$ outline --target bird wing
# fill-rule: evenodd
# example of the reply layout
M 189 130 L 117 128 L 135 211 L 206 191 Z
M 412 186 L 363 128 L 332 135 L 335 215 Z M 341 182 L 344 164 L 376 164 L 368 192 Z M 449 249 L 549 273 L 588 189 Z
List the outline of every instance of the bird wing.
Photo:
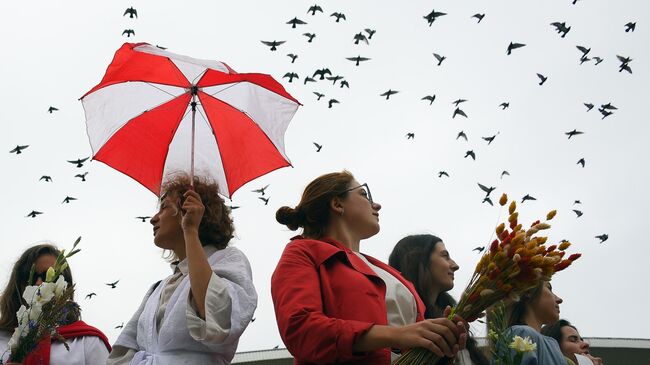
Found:
M 490 191 L 490 189 L 483 185 L 479 183 L 478 182 L 478 187 L 479 185 L 480 189 L 487 193 L 491 192 Z
M 512 43 L 510 48 L 513 49 L 515 49 L 520 48 L 525 46 L 525 44 L 517 43 Z

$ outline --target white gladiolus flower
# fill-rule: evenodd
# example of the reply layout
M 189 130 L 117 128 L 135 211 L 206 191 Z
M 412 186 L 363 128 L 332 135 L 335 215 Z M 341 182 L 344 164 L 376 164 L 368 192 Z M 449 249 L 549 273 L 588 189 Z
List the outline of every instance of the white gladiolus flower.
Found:
M 532 341 L 529 337 L 523 338 L 519 336 L 514 336 L 512 343 L 510 343 L 509 347 L 520 353 L 531 352 L 536 350 L 536 344 L 532 342 Z
M 60 274 L 57 280 L 54 284 L 54 293 L 57 297 L 61 296 L 66 289 L 68 284 L 65 280 L 64 276 Z

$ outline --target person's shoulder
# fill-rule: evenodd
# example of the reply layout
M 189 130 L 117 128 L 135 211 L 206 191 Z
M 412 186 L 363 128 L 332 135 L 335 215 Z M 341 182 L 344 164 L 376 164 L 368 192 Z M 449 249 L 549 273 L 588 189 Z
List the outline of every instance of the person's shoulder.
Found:
M 531 327 L 524 325 L 515 325 L 510 327 L 511 334 L 514 336 L 519 336 L 525 338 L 525 337 L 529 337 L 533 340 L 539 340 L 543 337 L 540 333 L 536 331 Z

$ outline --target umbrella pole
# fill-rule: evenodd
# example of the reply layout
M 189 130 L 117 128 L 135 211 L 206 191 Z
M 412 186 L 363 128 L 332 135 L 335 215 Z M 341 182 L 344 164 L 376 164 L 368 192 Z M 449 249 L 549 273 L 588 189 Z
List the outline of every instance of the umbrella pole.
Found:
M 193 190 L 194 184 L 193 186 L 194 178 L 194 171 L 195 149 L 195 117 L 197 104 L 196 99 L 198 89 L 195 85 L 192 88 L 192 100 L 191 105 L 192 109 L 191 144 L 191 157 L 190 180 L 190 185 Z

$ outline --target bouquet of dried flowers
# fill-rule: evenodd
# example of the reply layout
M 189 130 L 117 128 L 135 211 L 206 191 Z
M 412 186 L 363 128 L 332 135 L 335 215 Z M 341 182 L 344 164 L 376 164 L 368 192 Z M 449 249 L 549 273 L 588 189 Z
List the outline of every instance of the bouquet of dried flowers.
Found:
M 564 269 L 581 256 L 581 254 L 573 254 L 564 259 L 565 251 L 571 244 L 565 241 L 558 245 L 546 246 L 547 237 L 538 235 L 539 232 L 547 230 L 551 227 L 548 223 L 556 214 L 555 210 L 548 213 L 545 222 L 536 221 L 526 230 L 518 221 L 517 203 L 513 200 L 509 206 L 508 229 L 503 222 L 496 229 L 496 238 L 481 258 L 469 283 L 456 307 L 452 309 L 449 320 L 458 315 L 470 323 L 479 318 L 486 309 L 507 298 L 518 300 L 519 296 L 544 281 L 549 281 L 553 274 Z M 434 364 L 439 358 L 435 354 L 423 348 L 415 348 L 408 351 L 393 363 L 400 365 Z M 507 195 L 503 194 L 498 202 L 502 207 L 508 203 Z
M 64 249 L 59 253 L 54 266 L 48 268 L 45 281 L 39 285 L 32 285 L 35 272 L 35 265 L 32 265 L 27 286 L 22 294 L 26 304 L 21 306 L 17 312 L 18 326 L 15 330 L 8 344 L 10 352 L 9 362 L 21 362 L 36 348 L 40 341 L 48 337 L 56 339 L 64 344 L 68 348 L 64 338 L 56 332 L 56 328 L 66 323 L 67 318 L 79 316 L 80 307 L 73 301 L 74 285 L 68 286 L 62 273 L 68 266 L 67 259 L 79 252 L 81 250 L 76 248 L 82 238 L 80 236 L 74 243 L 71 251 L 67 255 Z

